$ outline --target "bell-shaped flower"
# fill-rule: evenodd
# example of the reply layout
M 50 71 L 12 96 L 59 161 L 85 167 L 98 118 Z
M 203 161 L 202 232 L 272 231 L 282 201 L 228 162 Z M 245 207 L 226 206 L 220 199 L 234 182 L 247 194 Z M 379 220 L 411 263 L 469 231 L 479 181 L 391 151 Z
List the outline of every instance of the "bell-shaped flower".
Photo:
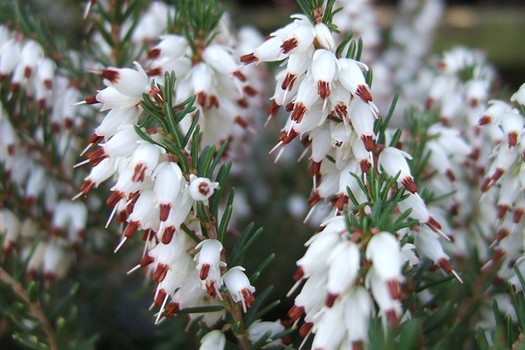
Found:
M 242 304 L 243 311 L 246 312 L 248 308 L 252 305 L 255 300 L 253 294 L 255 292 L 255 288 L 251 285 L 249 279 L 244 273 L 244 268 L 240 266 L 235 266 L 230 269 L 223 275 L 223 279 L 226 286 L 231 296 L 235 302 L 241 302 Z
M 212 196 L 214 192 L 219 186 L 219 182 L 212 182 L 210 179 L 202 177 L 198 177 L 192 174 L 190 177 L 189 192 L 192 198 L 196 201 L 201 201 L 207 203 L 208 199 Z
M 224 334 L 219 330 L 212 330 L 205 335 L 201 340 L 201 344 L 198 350 L 224 350 L 226 342 L 226 338 Z
M 413 159 L 409 154 L 394 147 L 386 147 L 380 152 L 378 159 L 378 164 L 389 176 L 394 177 L 399 174 L 397 178 L 397 182 L 403 185 L 406 189 L 412 193 L 417 192 L 417 188 L 411 173 L 406 159 Z
M 149 79 L 146 73 L 142 67 L 138 62 L 134 62 L 138 70 L 127 68 L 120 68 L 110 67 L 102 70 L 102 75 L 105 80 L 106 85 L 113 87 L 122 94 L 126 96 L 133 97 L 139 100 L 141 99 L 143 94 L 149 92 L 151 88 L 149 83 Z

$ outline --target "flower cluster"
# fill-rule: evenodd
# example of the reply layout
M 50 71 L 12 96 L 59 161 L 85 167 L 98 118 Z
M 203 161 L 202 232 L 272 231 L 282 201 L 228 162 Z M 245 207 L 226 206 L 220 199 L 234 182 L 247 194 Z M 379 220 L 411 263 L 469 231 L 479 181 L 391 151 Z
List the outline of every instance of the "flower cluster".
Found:
M 284 69 L 276 74 L 277 82 L 269 113 L 272 118 L 283 105 L 290 114 L 274 151 L 298 137 L 310 153 L 313 187 L 309 202 L 313 209 L 325 199 L 332 203 L 333 211 L 316 234 L 306 244 L 308 248 L 303 257 L 297 261 L 298 269 L 294 278 L 298 285 L 305 281 L 288 316 L 296 322 L 305 317 L 299 333 L 304 337 L 314 334 L 312 347 L 316 349 L 349 348 L 368 342 L 367 329 L 370 319 L 378 313 L 385 323 L 394 326 L 398 325 L 403 315 L 401 286 L 405 279 L 401 266 L 408 262 L 412 266 L 420 263 L 415 251 L 422 257 L 430 259 L 447 273 L 455 273 L 438 239 L 442 226 L 429 212 L 419 194 L 408 163 L 411 156 L 397 147 L 385 130 L 381 135 L 374 126 L 379 117 L 365 73 L 369 69 L 354 56 L 357 46 L 347 41 L 336 46 L 334 36 L 323 21 L 323 8 L 311 11 L 319 16 L 294 15 L 294 22 L 272 33 L 268 39 L 251 53 L 240 58 L 244 63 L 284 60 Z M 386 212 L 381 215 L 416 219 L 413 230 L 381 231 L 382 221 L 372 213 L 377 210 Z M 383 204 L 370 190 L 379 178 L 390 183 L 378 186 L 388 193 L 388 186 L 394 186 L 396 196 L 386 195 L 385 199 L 391 200 L 395 207 L 377 209 Z M 359 221 L 372 219 L 369 228 L 360 229 Z
M 26 39 L 19 33 L 13 32 L 6 26 L 0 26 L 0 93 L 2 97 L 0 104 L 0 161 L 4 172 L 3 187 L 24 204 L 21 208 L 9 200 L 2 204 L 0 232 L 5 232 L 3 243 L 4 255 L 12 250 L 18 243 L 22 258 L 27 256 L 31 250 L 32 242 L 38 241 L 37 249 L 30 260 L 28 274 L 35 277 L 40 270 L 47 280 L 63 277 L 68 270 L 75 250 L 80 245 L 87 222 L 87 207 L 83 204 L 70 202 L 67 197 L 72 192 L 72 168 L 78 147 L 78 139 L 70 132 L 82 124 L 80 107 L 72 106 L 78 100 L 79 90 L 58 70 L 54 61 L 45 56 L 43 47 L 34 40 Z M 25 101 L 25 106 L 15 111 L 5 109 L 4 103 L 15 103 L 15 101 Z M 25 116 L 35 111 L 42 114 L 44 122 Z M 41 219 L 43 214 L 50 219 Z

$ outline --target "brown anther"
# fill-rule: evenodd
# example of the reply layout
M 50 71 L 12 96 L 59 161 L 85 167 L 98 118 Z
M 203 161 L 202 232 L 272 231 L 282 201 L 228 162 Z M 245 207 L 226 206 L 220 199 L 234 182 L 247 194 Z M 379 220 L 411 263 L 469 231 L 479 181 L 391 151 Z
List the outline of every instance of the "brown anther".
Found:
M 484 125 L 488 124 L 492 122 L 492 117 L 488 115 L 483 115 L 478 121 L 478 125 Z
M 247 95 L 252 97 L 257 95 L 257 90 L 250 85 L 245 85 L 243 88 L 243 92 Z
M 105 154 L 104 148 L 100 148 L 87 154 L 87 158 L 88 158 L 92 166 L 95 166 L 100 163 L 103 159 L 108 158 L 108 156 L 109 155 Z
M 80 188 L 80 192 L 85 195 L 86 195 L 94 188 L 95 188 L 96 183 L 89 179 L 82 184 Z
M 295 273 L 294 274 L 292 278 L 295 281 L 299 281 L 304 276 L 304 272 L 303 268 L 299 266 Z
M 155 261 L 154 257 L 147 255 L 140 260 L 139 264 L 143 267 L 147 266 Z
M 301 122 L 307 110 L 306 106 L 301 102 L 295 104 L 291 117 L 291 119 L 299 123 Z
M 318 94 L 323 100 L 327 98 L 330 94 L 330 86 L 329 82 L 324 81 L 320 81 L 317 83 L 318 93 Z
M 243 108 L 248 108 L 249 106 L 248 100 L 246 98 L 242 98 L 236 101 L 239 106 Z
M 242 127 L 242 128 L 247 129 L 249 127 L 249 123 L 244 119 L 240 116 L 236 116 L 234 119 L 234 122 Z
M 433 230 L 436 231 L 441 230 L 441 224 L 432 217 L 430 216 L 426 223 L 425 224 Z
M 287 74 L 283 80 L 283 81 L 281 84 L 281 89 L 284 90 L 290 90 L 292 89 L 297 77 L 297 75 L 288 73 Z
M 368 86 L 364 85 L 359 85 L 356 90 L 356 95 L 360 97 L 363 101 L 367 103 L 372 101 L 373 100 L 370 92 Z
M 295 38 L 291 38 L 283 42 L 284 43 L 280 46 L 281 48 L 283 53 L 286 54 L 298 46 L 298 42 L 297 38 L 293 37 Z
M 118 83 L 118 82 L 120 79 L 120 74 L 117 70 L 109 69 L 103 69 L 101 74 L 103 78 L 107 79 L 108 80 L 112 83 Z
M 206 280 L 207 276 L 208 278 L 209 271 L 211 267 L 211 265 L 209 264 L 203 264 L 200 270 L 199 277 L 202 280 Z
M 370 152 L 373 150 L 374 146 L 374 140 L 372 135 L 363 135 L 362 134 L 361 139 L 363 142 L 366 151 Z
M 158 291 L 154 301 L 154 305 L 157 307 L 161 307 L 167 295 L 166 291 L 162 288 L 159 290 Z
M 298 333 L 300 337 L 305 338 L 310 332 L 313 326 L 313 323 L 311 322 L 305 322 L 299 329 Z
M 279 105 L 274 101 L 273 100 L 267 110 L 269 117 L 274 117 L 278 112 L 281 106 Z
M 147 168 L 146 164 L 142 163 L 137 163 L 134 168 L 134 172 L 132 177 L 132 181 L 135 182 L 143 182 L 145 179 L 145 173 L 147 169 Z
M 163 71 L 161 67 L 156 67 L 158 68 L 154 68 L 147 71 L 147 75 L 150 76 L 161 76 L 163 75 Z
M 32 68 L 28 66 L 27 65 L 24 69 L 24 77 L 28 79 L 31 77 L 32 72 Z
M 325 301 L 325 305 L 329 308 L 331 308 L 334 304 L 339 295 L 340 294 L 336 294 L 328 293 L 328 294 Z
M 163 244 L 169 244 L 171 241 L 175 232 L 175 228 L 174 226 L 170 226 L 164 229 L 163 235 L 161 240 Z
M 231 74 L 242 82 L 244 82 L 248 79 L 246 77 L 241 71 L 237 70 L 235 71 Z
M 294 321 L 296 321 L 303 316 L 305 311 L 303 306 L 301 306 L 293 305 L 290 309 L 287 314 L 290 319 Z
M 457 179 L 456 178 L 454 174 L 451 169 L 447 169 L 445 173 L 446 177 L 452 182 L 453 182 Z
M 155 271 L 154 272 L 152 277 L 153 281 L 158 282 L 162 282 L 166 276 L 169 266 L 165 264 L 159 263 Z
M 310 206 L 312 206 L 320 202 L 321 198 L 319 193 L 316 189 L 310 196 L 307 201 Z
M 403 179 L 402 179 L 401 183 L 408 191 L 412 193 L 416 193 L 417 191 L 417 187 L 412 177 L 410 176 L 408 176 Z
M 518 137 L 518 133 L 515 131 L 511 131 L 513 132 L 508 133 L 507 137 L 507 141 L 509 145 L 509 148 L 517 145 Z
M 180 311 L 180 307 L 179 303 L 173 302 L 169 302 L 166 306 L 164 316 L 167 318 L 172 318 Z
M 201 91 L 197 93 L 197 103 L 205 108 L 207 99 L 207 94 L 203 91 Z
M 123 234 L 125 236 L 123 237 L 129 238 L 135 233 L 140 226 L 140 223 L 137 221 L 130 221 Z
M 252 292 L 249 289 L 245 288 L 241 290 L 241 293 L 243 297 L 246 307 L 246 308 L 250 308 L 253 304 L 255 300 L 255 299 Z
M 259 60 L 258 59 L 253 53 L 249 53 L 251 54 L 247 54 L 240 57 L 240 61 L 245 64 L 248 64 Z
M 159 48 L 154 48 L 150 50 L 149 49 L 148 55 L 148 59 L 155 59 L 159 57 L 161 52 L 161 49 Z

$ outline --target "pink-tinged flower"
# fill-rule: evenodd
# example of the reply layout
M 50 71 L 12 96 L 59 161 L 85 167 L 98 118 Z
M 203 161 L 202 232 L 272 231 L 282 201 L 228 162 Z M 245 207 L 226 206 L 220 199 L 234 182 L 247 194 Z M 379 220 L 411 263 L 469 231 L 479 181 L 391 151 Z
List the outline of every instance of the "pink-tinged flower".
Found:
M 160 220 L 165 222 L 177 198 L 183 187 L 184 182 L 182 172 L 179 166 L 174 162 L 163 162 L 158 165 L 153 174 L 154 182 L 154 191 L 156 198 L 156 202 L 160 207 Z
M 210 179 L 202 177 L 198 177 L 194 175 L 190 175 L 190 179 L 189 192 L 192 198 L 197 201 L 201 201 L 207 203 L 208 199 L 212 196 L 214 192 L 219 186 L 219 182 L 212 182 Z
M 337 65 L 337 59 L 333 52 L 324 49 L 320 49 L 315 51 L 313 58 L 311 69 L 312 76 L 317 85 L 317 90 L 318 94 L 322 99 L 326 99 L 330 94 L 331 84 L 335 77 Z
M 119 68 L 111 67 L 102 70 L 102 76 L 105 80 L 105 84 L 116 89 L 117 91 L 126 96 L 133 97 L 139 100 L 141 99 L 143 94 L 149 92 L 151 88 L 147 74 L 139 63 L 135 61 L 136 70 L 128 68 Z
M 366 252 L 366 258 L 372 262 L 376 276 L 381 279 L 387 284 L 393 299 L 399 299 L 400 296 L 399 283 L 402 279 L 401 269 L 402 265 L 402 260 L 399 242 L 394 236 L 394 235 L 388 232 L 381 232 L 381 233 L 374 235 L 369 242 Z
M 417 188 L 413 178 L 410 173 L 410 169 L 406 160 L 407 159 L 413 159 L 409 154 L 394 147 L 386 147 L 381 152 L 378 158 L 378 164 L 389 176 L 394 177 L 399 174 L 397 182 L 403 185 L 406 189 L 412 193 L 417 192 Z
M 368 338 L 369 324 L 369 319 L 372 314 L 373 306 L 369 293 L 366 289 L 360 286 L 358 286 L 351 289 L 349 293 L 344 296 L 344 318 L 347 331 L 347 336 L 352 343 L 352 345 L 356 345 L 361 342 L 365 342 Z
M 215 330 L 208 332 L 201 340 L 201 344 L 199 348 L 199 350 L 223 350 L 225 347 L 226 342 L 226 338 L 224 334 L 219 330 Z
M 337 74 L 337 79 L 351 94 L 360 98 L 363 102 L 368 103 L 373 100 L 370 90 L 367 84 L 361 68 L 368 69 L 364 64 L 349 58 L 339 58 L 338 60 L 339 70 Z
M 329 28 L 323 23 L 319 23 L 314 26 L 314 31 L 315 35 L 316 43 L 323 48 L 329 50 L 334 50 L 335 48 L 335 42 L 331 32 Z
M 235 302 L 241 302 L 243 310 L 245 313 L 249 307 L 250 308 L 254 301 L 255 300 L 253 294 L 255 292 L 255 288 L 251 285 L 249 279 L 244 273 L 244 268 L 240 266 L 235 266 L 230 269 L 223 275 L 223 279 L 226 286 L 231 296 Z
M 221 259 L 221 254 L 223 247 L 219 240 L 212 239 L 207 239 L 200 242 L 195 248 L 200 250 L 194 259 L 197 263 L 196 268 L 199 272 L 199 277 L 209 293 L 212 297 L 219 295 L 219 289 L 222 285 L 220 269 L 221 267 L 225 267 L 227 265 Z
M 342 241 L 335 246 L 327 259 L 328 265 L 328 280 L 327 285 L 328 295 L 326 301 L 326 307 L 332 307 L 336 299 L 353 284 L 358 274 L 360 267 L 360 251 L 356 244 L 350 241 Z
M 431 231 L 424 227 L 422 227 L 419 233 L 414 234 L 415 244 L 416 248 L 419 253 L 433 261 L 437 265 L 443 269 L 446 273 L 452 273 L 461 283 L 461 279 L 457 273 L 453 269 L 449 261 L 449 257 L 443 250 L 443 248 L 439 241 L 438 236 L 435 232 Z

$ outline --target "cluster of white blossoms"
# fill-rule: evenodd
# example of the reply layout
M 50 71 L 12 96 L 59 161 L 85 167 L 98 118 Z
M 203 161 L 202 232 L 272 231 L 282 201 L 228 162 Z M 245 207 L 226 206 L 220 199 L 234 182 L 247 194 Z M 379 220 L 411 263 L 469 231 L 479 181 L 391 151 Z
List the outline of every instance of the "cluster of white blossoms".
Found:
M 115 217 L 124 227 L 121 240 L 115 252 L 138 231 L 142 231 L 143 253 L 139 263 L 130 272 L 143 268 L 156 285 L 152 307 L 158 308 L 156 322 L 172 317 L 182 309 L 209 306 L 218 307 L 218 311 L 189 314 L 192 319 L 201 319 L 209 328 L 225 316 L 229 300 L 240 305 L 245 313 L 253 303 L 255 290 L 241 266 L 227 266 L 225 253 L 213 226 L 204 233 L 197 212 L 200 205 L 209 210 L 209 202 L 220 184 L 207 177 L 198 176 L 196 168 L 198 159 L 190 159 L 191 142 L 176 155 L 162 145 L 170 138 L 169 131 L 157 126 L 140 130 L 150 138 L 147 142 L 136 132 L 145 114 L 141 102 L 146 98 L 163 107 L 167 100 L 163 93 L 164 75 L 174 72 L 176 77 L 172 104 L 183 107 L 172 112 L 177 113 L 184 109 L 184 102 L 196 94 L 196 106 L 200 112 L 199 124 L 203 133 L 198 148 L 234 140 L 248 129 L 249 117 L 245 113 L 256 99 L 257 92 L 243 71 L 255 71 L 247 68 L 241 69 L 235 59 L 233 46 L 230 41 L 222 41 L 226 34 L 220 31 L 208 45 L 200 43 L 197 51 L 192 51 L 197 43 L 189 43 L 186 37 L 172 34 L 163 35 L 159 43 L 150 50 L 144 64 L 148 69 L 147 73 L 139 63 L 135 62 L 136 69 L 110 67 L 100 70 L 106 87 L 84 101 L 89 104 L 101 104 L 101 111 L 107 113 L 89 140 L 89 144 L 84 151 L 87 159 L 77 165 L 90 163 L 92 168 L 76 198 L 85 195 L 105 181 L 112 180 L 111 194 L 106 202 L 113 210 L 107 224 Z M 177 126 L 183 135 L 188 134 L 195 114 L 190 112 Z M 235 146 L 229 145 L 226 158 L 234 157 Z M 182 165 L 181 156 L 188 157 L 189 170 Z
M 184 35 L 170 34 L 161 36 L 161 41 L 148 52 L 148 60 L 145 64 L 148 75 L 158 83 L 163 83 L 165 72 L 174 72 L 177 78 L 175 103 L 180 103 L 195 95 L 200 116 L 199 124 L 203 133 L 202 143 L 208 145 L 218 145 L 229 141 L 228 158 L 237 162 L 242 161 L 249 150 L 250 136 L 254 131 L 254 118 L 261 103 L 261 95 L 259 91 L 262 87 L 261 70 L 240 65 L 239 56 L 245 53 L 248 45 L 252 47 L 262 41 L 261 37 L 254 29 L 242 28 L 235 37 L 225 23 L 218 28 L 216 37 L 206 45 L 199 40 L 191 44 Z M 184 132 L 192 125 L 193 115 L 188 115 L 181 123 Z M 220 22 L 228 22 L 224 15 Z
M 87 221 L 87 209 L 83 203 L 72 204 L 67 198 L 73 189 L 68 180 L 73 178 L 72 169 L 78 148 L 78 140 L 71 131 L 82 124 L 81 112 L 73 105 L 79 99 L 79 91 L 70 81 L 58 72 L 54 61 L 44 55 L 44 51 L 40 44 L 12 31 L 5 26 L 0 26 L 0 92 L 7 101 L 23 99 L 25 108 L 10 115 L 0 103 L 0 163 L 5 176 L 4 189 L 24 203 L 22 208 L 7 200 L 0 214 L 0 232 L 4 233 L 3 242 L 4 255 L 16 247 L 24 258 L 28 255 L 35 240 L 39 242 L 29 264 L 28 274 L 34 277 L 41 271 L 47 280 L 63 277 L 71 264 L 75 249 L 81 244 Z M 32 110 L 41 114 L 45 122 L 34 120 L 25 115 Z M 39 220 L 44 215 L 47 219 Z
M 322 22 L 323 14 L 322 9 L 317 9 L 315 19 L 302 15 L 293 15 L 294 22 L 272 33 L 266 41 L 241 59 L 245 63 L 283 60 L 282 69 L 276 76 L 277 83 L 268 113 L 273 118 L 282 106 L 290 113 L 277 145 L 272 152 L 299 138 L 307 149 L 303 155 L 310 154 L 313 187 L 309 202 L 313 209 L 324 200 L 331 202 L 334 210 L 307 244 L 305 255 L 297 261 L 296 286 L 304 282 L 289 315 L 294 322 L 304 321 L 299 333 L 304 337 L 313 334 L 313 349 L 347 349 L 367 343 L 369 318 L 379 316 L 390 325 L 397 325 L 404 315 L 401 305 L 401 287 L 404 280 L 401 267 L 408 261 L 410 266 L 420 262 L 415 253 L 432 260 L 447 273 L 455 274 L 438 239 L 442 226 L 430 213 L 419 195 L 407 161 L 410 155 L 395 147 L 378 144 L 374 124 L 379 116 L 365 75 L 368 67 L 355 59 L 338 56 L 337 52 L 346 52 L 348 46 L 338 51 L 334 37 L 327 25 Z M 369 216 L 371 208 L 355 213 L 344 213 L 353 206 L 349 201 L 349 191 L 355 201 L 362 205 L 369 203 L 368 194 L 360 188 L 358 179 L 365 179 L 369 172 L 384 173 L 387 178 L 396 178 L 397 186 L 405 190 L 407 197 L 398 203 L 398 213 L 411 209 L 409 216 L 419 221 L 420 239 L 414 234 L 416 246 L 410 243 L 401 244 L 401 237 L 414 231 L 384 232 L 376 228 L 365 232 L 347 227 L 346 215 Z
M 525 227 L 525 223 L 522 217 L 525 212 L 525 199 L 523 191 L 525 187 L 525 168 L 523 158 L 525 144 L 523 137 L 525 126 L 525 83 L 510 98 L 510 103 L 499 100 L 492 100 L 480 121 L 481 124 L 492 129 L 499 134 L 497 143 L 494 147 L 480 187 L 488 196 L 488 200 L 484 200 L 497 216 L 492 225 L 495 229 L 496 234 L 490 235 L 493 240 L 491 262 L 500 265 L 497 276 L 503 280 L 509 280 L 517 289 L 521 290 L 521 283 L 512 267 L 517 266 L 523 274 L 525 265 L 523 264 L 524 258 L 523 234 Z

